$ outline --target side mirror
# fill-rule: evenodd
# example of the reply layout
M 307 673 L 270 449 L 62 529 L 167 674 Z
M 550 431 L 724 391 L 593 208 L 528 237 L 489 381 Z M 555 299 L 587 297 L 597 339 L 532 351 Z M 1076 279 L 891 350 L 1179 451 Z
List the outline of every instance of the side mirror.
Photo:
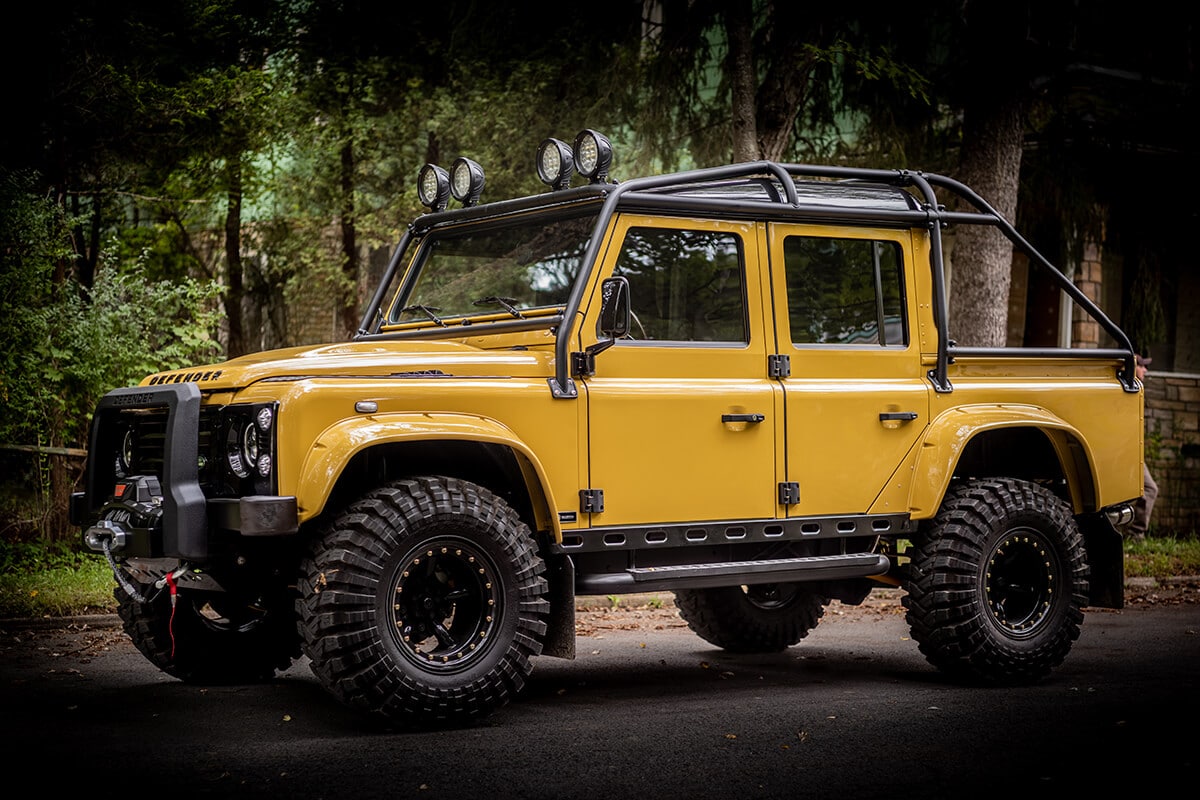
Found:
M 629 333 L 631 322 L 630 291 L 627 278 L 618 276 L 605 279 L 601 286 L 601 305 L 598 323 L 598 334 L 608 339 L 620 339 Z
M 587 377 L 595 374 L 596 355 L 613 346 L 618 339 L 628 334 L 631 323 L 630 291 L 627 279 L 623 277 L 613 277 L 604 280 L 601 285 L 601 304 L 597 326 L 597 333 L 600 339 L 581 352 L 572 353 L 571 371 L 573 377 Z

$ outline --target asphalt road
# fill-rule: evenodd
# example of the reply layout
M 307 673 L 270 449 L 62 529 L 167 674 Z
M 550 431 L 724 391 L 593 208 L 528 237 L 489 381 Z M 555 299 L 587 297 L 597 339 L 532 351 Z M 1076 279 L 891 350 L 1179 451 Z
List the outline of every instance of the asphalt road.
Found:
M 1197 766 L 1195 721 L 1199 718 L 1200 605 L 1143 603 L 1118 611 L 1088 610 L 1081 637 L 1065 664 L 1045 683 L 1024 689 L 984 689 L 955 684 L 929 668 L 911 641 L 898 604 L 886 601 L 851 610 L 833 605 L 819 627 L 801 644 L 775 656 L 733 656 L 714 649 L 686 630 L 671 608 L 580 613 L 577 660 L 538 659 L 525 695 L 483 723 L 462 730 L 404 733 L 371 724 L 325 695 L 302 661 L 274 682 L 261 686 L 201 689 L 165 677 L 140 657 L 117 628 L 99 625 L 0 628 L 0 745 L 10 781 L 32 778 L 32 793 L 93 797 L 456 798 L 640 798 L 828 798 L 1071 797 L 1082 791 L 1163 795 L 1191 782 Z

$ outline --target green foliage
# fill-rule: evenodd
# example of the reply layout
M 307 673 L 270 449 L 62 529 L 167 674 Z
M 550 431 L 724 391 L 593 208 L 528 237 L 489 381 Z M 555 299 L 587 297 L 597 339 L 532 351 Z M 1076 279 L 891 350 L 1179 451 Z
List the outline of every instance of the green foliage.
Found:
M 22 319 L 22 338 L 14 340 L 16 351 L 6 355 L 7 404 L 0 412 L 0 431 L 7 442 L 85 446 L 87 423 L 98 399 L 111 388 L 137 383 L 147 373 L 209 361 L 219 355 L 219 345 L 208 335 L 216 320 L 210 307 L 219 287 L 192 280 L 152 282 L 145 280 L 141 267 L 135 263 L 124 271 L 113 266 L 102 271 L 90 293 L 71 282 L 64 283 L 56 296 L 43 298 L 44 304 L 14 307 L 13 316 Z
M 57 267 L 69 257 L 65 220 L 59 208 L 48 200 L 33 193 L 34 176 L 5 172 L 0 177 L 0 256 L 3 260 L 0 276 L 0 363 L 0 443 L 12 440 L 15 421 L 11 418 L 14 407 L 27 409 L 33 406 L 27 396 L 30 389 L 23 380 L 28 358 L 27 345 L 42 337 L 44 322 L 39 312 L 51 299 L 52 280 Z
M 138 383 L 146 373 L 214 360 L 221 352 L 210 333 L 217 323 L 212 309 L 218 286 L 189 279 L 151 281 L 146 278 L 143 257 L 120 263 L 115 257 L 104 258 L 92 289 L 85 289 L 70 276 L 69 219 L 60 207 L 33 192 L 30 177 L 6 173 L 0 183 L 0 242 L 4 263 L 0 280 L 0 422 L 0 444 L 43 448 L 86 447 L 91 414 L 101 396 L 111 388 Z M 8 450 L 0 496 L 0 527 L 6 536 L 21 538 L 31 530 L 49 538 L 60 535 L 72 476 L 45 454 L 15 456 Z
M 116 610 L 112 594 L 115 581 L 106 560 L 93 554 L 88 554 L 62 543 L 15 543 L 0 538 L 0 618 L 25 618 L 93 613 L 111 613 Z

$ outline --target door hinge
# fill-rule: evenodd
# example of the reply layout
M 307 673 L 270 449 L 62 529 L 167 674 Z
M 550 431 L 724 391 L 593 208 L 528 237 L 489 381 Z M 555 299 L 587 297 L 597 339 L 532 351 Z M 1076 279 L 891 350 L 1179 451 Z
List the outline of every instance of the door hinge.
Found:
M 579 378 L 584 378 L 589 377 L 595 374 L 595 355 L 587 351 L 576 351 L 570 353 L 571 371 L 572 377 Z
M 784 505 L 792 505 L 800 503 L 800 491 L 798 482 L 779 482 L 778 489 L 779 504 Z
M 604 493 L 602 489 L 584 489 L 579 491 L 580 499 L 580 508 L 582 513 L 600 513 L 604 511 Z
M 773 354 L 768 356 L 768 374 L 770 378 L 780 379 L 789 377 L 791 373 L 790 362 L 790 356 L 786 354 Z

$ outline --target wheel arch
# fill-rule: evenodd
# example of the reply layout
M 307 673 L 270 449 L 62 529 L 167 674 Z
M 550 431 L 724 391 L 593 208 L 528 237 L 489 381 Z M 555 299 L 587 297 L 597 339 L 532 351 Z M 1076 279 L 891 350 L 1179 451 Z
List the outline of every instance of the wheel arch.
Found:
M 546 577 L 550 587 L 551 614 L 543 648 L 543 655 L 574 658 L 574 571 L 569 558 L 555 553 L 550 544 L 562 542 L 562 531 L 545 471 L 539 460 L 512 430 L 492 418 L 455 414 L 395 414 L 343 421 L 323 432 L 305 460 L 296 493 L 301 505 L 302 532 L 319 529 L 319 521 L 329 512 L 336 511 L 376 486 L 405 477 L 434 474 L 467 480 L 487 488 L 510 504 L 533 531 L 538 549 L 547 566 Z
M 929 517 L 936 513 L 952 481 L 975 477 L 1010 477 L 1049 485 L 1069 503 L 1076 515 L 1098 511 L 1094 456 L 1078 430 L 1046 409 L 1034 406 L 1007 405 L 963 406 L 944 413 L 932 422 L 919 449 L 913 474 L 924 479 L 914 481 L 909 503 L 915 519 Z
M 475 416 L 452 414 L 394 414 L 342 421 L 323 432 L 312 446 L 302 468 L 296 491 L 302 523 L 318 518 L 328 509 L 333 509 L 390 480 L 424 474 L 435 474 L 472 481 L 499 495 L 518 512 L 534 532 L 550 541 L 561 541 L 561 533 L 545 471 L 534 453 L 508 428 L 493 419 Z

